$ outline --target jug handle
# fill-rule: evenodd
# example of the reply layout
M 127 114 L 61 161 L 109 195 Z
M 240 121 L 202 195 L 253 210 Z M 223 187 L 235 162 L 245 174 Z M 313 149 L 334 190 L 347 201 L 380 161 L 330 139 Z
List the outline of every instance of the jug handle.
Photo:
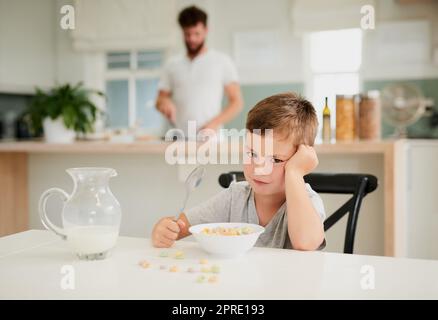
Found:
M 40 218 L 44 226 L 49 230 L 50 230 L 59 236 L 64 240 L 66 240 L 67 236 L 64 232 L 62 228 L 60 228 L 55 225 L 48 219 L 46 209 L 46 203 L 48 199 L 51 195 L 60 194 L 64 202 L 68 200 L 69 196 L 65 191 L 59 188 L 50 188 L 44 192 L 40 198 L 39 203 L 39 210 Z

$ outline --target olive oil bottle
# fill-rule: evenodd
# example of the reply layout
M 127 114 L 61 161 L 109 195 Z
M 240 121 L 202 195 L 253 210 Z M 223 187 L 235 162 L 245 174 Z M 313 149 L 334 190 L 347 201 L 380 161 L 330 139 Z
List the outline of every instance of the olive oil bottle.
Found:
M 325 101 L 325 105 L 323 111 L 323 122 L 322 135 L 322 139 L 323 143 L 330 143 L 331 139 L 331 133 L 330 114 L 330 110 L 328 106 L 328 99 L 326 96 Z

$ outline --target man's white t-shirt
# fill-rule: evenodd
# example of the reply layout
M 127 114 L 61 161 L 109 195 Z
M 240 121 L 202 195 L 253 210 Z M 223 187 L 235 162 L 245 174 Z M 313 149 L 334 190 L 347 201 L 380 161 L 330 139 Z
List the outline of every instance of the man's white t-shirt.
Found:
M 208 48 L 206 52 L 199 55 L 192 60 L 185 54 L 182 54 L 173 58 L 166 64 L 158 86 L 160 90 L 171 92 L 171 97 L 176 107 L 176 124 L 177 128 L 182 129 L 187 138 L 188 120 L 196 120 L 197 130 L 219 114 L 222 108 L 222 101 L 225 85 L 238 81 L 237 71 L 231 59 L 227 55 Z

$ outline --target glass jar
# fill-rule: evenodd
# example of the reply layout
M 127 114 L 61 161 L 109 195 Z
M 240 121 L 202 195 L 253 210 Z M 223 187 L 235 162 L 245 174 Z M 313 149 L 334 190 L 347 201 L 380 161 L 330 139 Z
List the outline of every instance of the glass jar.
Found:
M 355 123 L 356 119 L 355 104 L 355 100 L 353 95 L 336 95 L 336 141 L 351 141 L 355 139 Z
M 380 139 L 381 135 L 381 112 L 380 95 L 379 91 L 374 90 L 360 95 L 359 110 L 359 138 L 366 140 L 375 140 Z

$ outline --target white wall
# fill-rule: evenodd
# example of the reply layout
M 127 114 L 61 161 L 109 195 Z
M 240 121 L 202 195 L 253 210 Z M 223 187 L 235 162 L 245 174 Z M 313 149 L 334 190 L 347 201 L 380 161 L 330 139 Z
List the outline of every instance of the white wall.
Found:
M 60 28 L 59 23 L 61 16 L 59 9 L 64 4 L 72 4 L 73 0 L 13 0 L 0 0 L 0 91 L 32 91 L 35 85 L 50 86 L 57 82 L 74 82 L 83 81 L 90 86 L 102 88 L 97 75 L 102 68 L 102 53 L 94 52 L 87 53 L 74 51 L 70 32 Z M 270 83 L 301 82 L 305 81 L 304 73 L 305 65 L 303 53 L 303 42 L 299 35 L 295 35 L 291 21 L 294 1 L 290 0 L 176 0 L 177 10 L 194 3 L 206 9 L 209 13 L 210 25 L 209 45 L 234 56 L 235 51 L 234 38 L 237 33 L 248 32 L 271 31 L 277 34 L 278 53 L 272 66 L 266 67 L 255 66 L 238 68 L 242 83 Z M 438 50 L 438 3 L 434 1 L 407 5 L 401 5 L 393 0 L 376 0 L 376 31 L 367 31 L 365 35 L 363 73 L 363 79 L 404 78 L 425 78 L 438 77 L 438 66 L 432 64 L 433 50 Z M 373 45 L 379 26 L 386 22 L 424 19 L 430 22 L 430 61 L 422 64 L 405 64 L 397 65 L 393 63 L 376 64 L 374 53 L 382 49 Z M 178 37 L 172 51 L 183 49 L 182 39 Z M 392 54 L 397 55 L 403 54 L 401 50 Z
M 99 75 L 95 71 L 102 70 L 102 53 L 88 53 L 78 52 L 73 49 L 70 31 L 60 28 L 60 9 L 63 4 L 72 4 L 73 0 L 0 0 L 0 92 L 33 92 L 35 86 L 47 88 L 57 83 L 71 82 L 75 83 L 82 81 L 95 89 L 102 89 Z
M 438 78 L 438 2 L 434 1 L 426 2 L 418 2 L 414 4 L 406 4 L 402 5 L 393 0 L 384 0 L 382 1 L 376 1 L 376 29 L 373 31 L 366 31 L 364 41 L 364 59 L 362 67 L 362 75 L 363 79 L 389 79 L 408 78 L 412 79 L 433 78 Z M 391 34 L 381 31 L 385 26 L 400 22 L 406 22 L 425 21 L 428 25 L 429 30 L 419 31 L 420 34 L 414 35 L 402 29 L 397 27 L 396 32 Z M 419 41 L 418 45 L 413 48 L 407 46 L 407 44 L 417 37 L 421 39 L 421 35 L 425 38 L 424 42 Z M 410 57 L 412 52 L 419 53 L 423 48 L 427 51 L 423 59 L 421 55 L 417 58 Z
M 66 4 L 72 4 L 72 1 L 64 0 L 57 0 L 53 9 L 55 18 L 52 27 L 54 31 L 55 39 L 55 59 L 53 62 L 56 66 L 56 81 L 60 83 L 69 82 L 76 83 L 80 81 L 85 81 L 87 67 L 85 54 L 75 51 L 72 44 L 71 31 L 62 29 L 59 24 L 61 16 L 60 11 L 61 7 Z
M 273 43 L 278 46 L 278 53 L 275 60 L 271 66 L 267 67 L 262 67 L 255 65 L 248 67 L 239 67 L 239 73 L 242 83 L 271 83 L 300 82 L 303 80 L 302 51 L 302 41 L 298 36 L 294 35 L 290 27 L 290 19 L 291 1 L 287 0 L 277 0 L 273 1 L 263 0 L 242 0 L 236 1 L 230 0 L 213 1 L 210 10 L 213 19 L 210 29 L 212 39 L 211 45 L 226 52 L 233 57 L 235 53 L 234 38 L 237 33 L 247 33 L 269 31 L 277 35 L 277 40 Z
M 433 53 L 438 50 L 438 2 L 435 1 L 403 5 L 394 0 L 378 0 L 373 2 L 375 6 L 376 30 L 368 30 L 364 32 L 364 44 L 362 74 L 362 80 L 374 79 L 419 78 L 438 78 L 438 61 L 433 61 Z M 303 52 L 304 46 L 302 34 L 297 34 L 293 28 L 292 13 L 295 9 L 293 0 L 203 0 L 197 1 L 179 0 L 180 8 L 186 5 L 195 4 L 205 8 L 209 14 L 210 24 L 209 45 L 225 52 L 234 57 L 235 52 L 234 37 L 237 33 L 249 32 L 272 31 L 278 33 L 278 53 L 275 64 L 266 68 L 255 65 L 248 67 L 239 67 L 239 74 L 242 84 L 267 83 L 305 82 L 306 62 Z M 414 21 L 423 19 L 429 23 L 430 31 L 430 41 L 426 44 L 429 48 L 428 61 L 420 63 L 396 63 L 391 57 L 400 57 L 402 61 L 404 55 L 403 46 L 407 40 L 401 35 L 399 44 L 401 49 L 388 53 L 389 58 L 382 61 L 377 61 L 376 52 L 382 52 L 383 49 L 375 39 L 392 35 L 381 34 L 380 27 L 385 24 L 397 21 Z M 330 4 L 334 6 L 338 3 L 345 3 L 345 1 L 331 0 Z M 346 26 L 350 27 L 350 21 L 345 21 Z M 361 21 L 357 20 L 357 28 Z M 342 20 L 337 24 L 342 26 Z M 314 25 L 319 25 L 317 20 Z
M 40 86 L 44 87 L 53 85 L 55 79 L 56 65 L 54 62 L 56 58 L 55 45 L 56 47 L 55 32 L 53 25 L 55 0 L 40 0 L 36 1 L 30 0 L 0 0 L 0 91 L 32 92 L 34 86 Z
M 249 66 L 238 66 L 240 79 L 243 84 L 302 82 L 306 81 L 306 64 L 302 34 L 297 34 L 293 28 L 291 11 L 295 10 L 293 0 L 287 0 L 176 0 L 177 11 L 189 5 L 194 4 L 203 8 L 209 13 L 209 30 L 208 45 L 224 52 L 235 58 L 235 35 L 245 33 L 254 33 L 266 31 L 272 32 L 277 36 L 277 40 L 273 42 L 278 48 L 272 65 L 265 67 L 258 64 Z M 427 78 L 438 77 L 438 65 L 434 65 L 432 59 L 434 50 L 438 50 L 438 3 L 434 2 L 406 5 L 401 5 L 393 0 L 380 0 L 374 2 L 376 11 L 376 30 L 365 31 L 362 73 L 362 79 Z M 402 63 L 396 64 L 392 58 L 378 62 L 375 53 L 383 50 L 375 40 L 379 32 L 379 27 L 389 22 L 400 21 L 411 21 L 413 20 L 424 20 L 428 22 L 430 27 L 429 60 L 422 63 Z M 182 39 L 177 37 L 175 45 L 171 48 L 172 52 L 184 49 Z M 72 41 L 64 31 L 57 40 L 65 44 Z M 403 56 L 403 49 L 388 55 Z M 401 48 L 405 40 L 401 36 L 400 41 Z M 75 53 L 70 52 L 72 58 Z M 78 62 L 73 60 L 73 65 Z

